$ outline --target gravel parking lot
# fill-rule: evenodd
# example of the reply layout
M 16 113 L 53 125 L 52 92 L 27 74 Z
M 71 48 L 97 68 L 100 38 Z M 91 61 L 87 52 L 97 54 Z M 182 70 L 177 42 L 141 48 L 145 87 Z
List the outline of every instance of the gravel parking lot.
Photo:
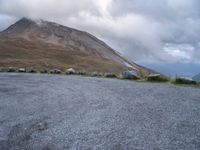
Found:
M 163 83 L 140 83 L 132 81 L 74 76 L 49 75 L 31 74 L 0 73 L 0 150 L 63 150 L 67 149 L 74 150 L 143 150 L 200 150 L 200 88 L 176 86 L 171 84 Z

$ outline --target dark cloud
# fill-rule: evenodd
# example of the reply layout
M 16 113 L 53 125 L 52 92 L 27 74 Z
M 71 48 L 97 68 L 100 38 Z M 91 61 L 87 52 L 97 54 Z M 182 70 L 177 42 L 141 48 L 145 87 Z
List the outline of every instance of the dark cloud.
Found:
M 44 19 L 57 22 L 67 26 L 73 27 L 88 31 L 97 36 L 125 55 L 134 60 L 159 60 L 171 62 L 182 61 L 197 62 L 200 58 L 200 10 L 199 12 L 200 4 L 200 0 L 128 0 L 81 0 L 77 1 L 65 0 L 5 0 L 0 0 L 0 26 L 1 30 L 11 23 L 13 17 L 13 22 L 18 18 L 25 16 L 26 17 Z

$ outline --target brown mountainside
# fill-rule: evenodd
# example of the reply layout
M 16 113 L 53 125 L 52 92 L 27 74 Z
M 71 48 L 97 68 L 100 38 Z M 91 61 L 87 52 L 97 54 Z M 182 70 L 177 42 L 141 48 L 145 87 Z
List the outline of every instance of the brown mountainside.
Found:
M 23 18 L 14 24 L 4 31 L 0 33 L 0 67 L 34 67 L 37 69 L 42 69 L 47 68 L 49 69 L 56 68 L 64 70 L 70 67 L 80 70 L 93 71 L 119 73 L 126 69 L 133 69 L 137 71 L 143 75 L 153 71 L 149 69 L 140 66 L 132 62 L 128 61 L 102 41 L 98 39 L 92 35 L 86 32 L 81 31 L 50 22 L 41 20 L 34 20 Z

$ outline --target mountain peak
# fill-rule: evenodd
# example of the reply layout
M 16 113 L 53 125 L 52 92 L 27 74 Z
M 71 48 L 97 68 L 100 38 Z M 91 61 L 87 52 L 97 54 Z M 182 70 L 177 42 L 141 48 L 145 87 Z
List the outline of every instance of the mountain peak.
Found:
M 32 26 L 35 26 L 36 25 L 35 21 L 31 20 L 33 19 L 25 18 L 25 17 L 21 19 L 9 27 L 4 31 L 1 33 L 1 35 L 9 37 L 15 37 L 20 34 L 21 34 L 26 30 Z
M 39 26 L 47 24 L 56 24 L 56 23 L 43 20 L 44 19 L 35 19 L 23 17 L 23 18 L 18 21 L 18 23 L 22 23 L 35 24 Z
M 106 71 L 117 72 L 126 68 L 130 68 L 135 70 L 139 72 L 145 72 L 145 74 L 149 73 L 149 70 L 129 61 L 123 57 L 110 47 L 104 42 L 92 35 L 86 32 L 64 26 L 53 22 L 45 21 L 41 19 L 22 18 L 14 24 L 4 31 L 0 33 L 0 40 L 4 41 L 6 40 L 9 45 L 2 43 L 8 50 L 12 49 L 12 50 L 15 55 L 15 60 L 20 58 L 21 64 L 25 64 L 21 58 L 22 56 L 18 54 L 19 51 L 23 51 L 26 53 L 22 53 L 24 59 L 28 57 L 23 55 L 28 55 L 30 58 L 30 60 L 26 60 L 33 62 L 40 67 L 46 66 L 46 64 L 60 68 L 64 68 L 64 66 L 68 66 L 76 68 L 85 69 L 88 67 L 94 69 L 99 68 L 100 71 Z M 44 55 L 44 62 L 37 62 L 34 58 L 40 58 L 39 55 Z M 51 63 L 55 60 L 55 64 Z M 34 53 L 35 56 L 30 54 Z M 3 52 L 6 49 L 2 49 Z M 49 57 L 49 59 L 46 58 Z
M 23 18 L 19 20 L 14 24 L 7 28 L 7 29 L 0 33 L 0 36 L 4 36 L 12 38 L 19 37 L 25 37 L 32 36 L 34 32 L 35 33 L 39 33 L 39 31 L 42 35 L 43 33 L 48 31 L 49 33 L 47 34 L 51 34 L 58 35 L 55 32 L 63 30 L 63 31 L 72 30 L 72 28 L 66 27 L 53 22 L 47 21 L 40 19 L 35 19 L 23 17 Z M 38 38 L 37 36 L 34 37 Z M 75 30 L 74 28 L 73 30 Z
M 49 22 L 41 19 L 35 19 L 24 17 L 17 22 L 14 24 L 21 24 L 19 23 L 30 24 L 38 24 L 39 25 L 43 23 L 45 23 Z
M 22 23 L 25 24 L 33 24 L 39 26 L 39 27 L 44 26 L 50 25 L 53 26 L 57 27 L 61 26 L 61 25 L 54 22 L 48 21 L 41 19 L 35 19 L 23 17 L 23 18 L 19 20 L 16 24 Z
M 18 22 L 15 23 L 22 22 L 32 22 L 33 20 L 33 19 L 25 17 L 21 18 Z

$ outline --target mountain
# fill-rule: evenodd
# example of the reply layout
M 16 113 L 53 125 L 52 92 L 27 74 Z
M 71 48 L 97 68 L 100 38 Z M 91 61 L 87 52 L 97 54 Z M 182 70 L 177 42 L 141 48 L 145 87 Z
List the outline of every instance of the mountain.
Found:
M 200 82 L 200 74 L 199 74 L 195 76 L 194 75 L 193 80 L 194 80 L 198 82 Z
M 119 73 L 126 69 L 133 69 L 142 75 L 147 74 L 154 71 L 138 65 L 126 59 L 102 41 L 98 39 L 89 33 L 60 25 L 59 24 L 42 20 L 34 20 L 26 18 L 23 18 L 17 22 L 9 27 L 5 30 L 0 33 L 0 67 L 34 67 L 37 69 L 50 68 L 48 69 L 57 68 L 63 70 L 71 67 L 77 69 L 83 69 L 87 71 L 111 72 L 115 73 Z

